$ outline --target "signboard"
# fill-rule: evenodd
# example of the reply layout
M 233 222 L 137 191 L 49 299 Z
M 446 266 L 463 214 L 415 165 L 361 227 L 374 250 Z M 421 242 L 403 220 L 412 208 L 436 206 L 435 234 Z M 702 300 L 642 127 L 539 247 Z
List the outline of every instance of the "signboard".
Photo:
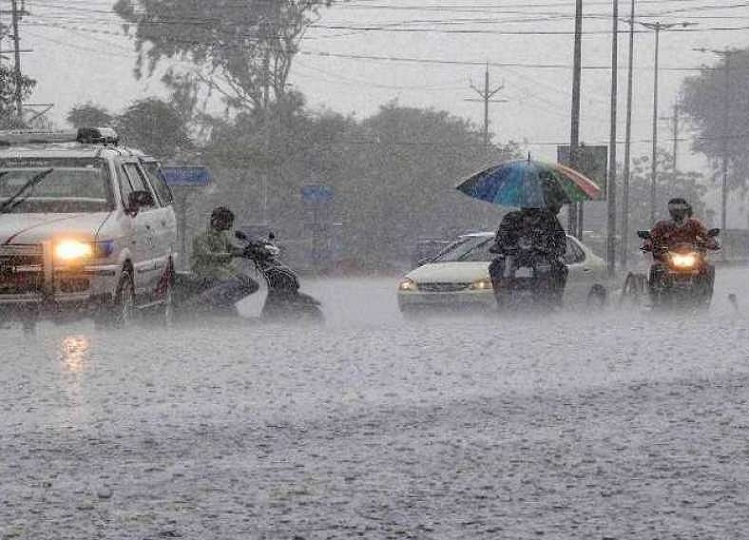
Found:
M 196 166 L 186 166 L 182 167 L 162 167 L 162 171 L 164 175 L 166 183 L 171 187 L 205 187 L 212 183 L 212 179 L 210 173 L 206 167 Z
M 309 184 L 301 187 L 301 192 L 302 200 L 306 202 L 324 203 L 332 201 L 334 195 L 332 187 L 325 185 Z
M 599 200 L 605 200 L 606 196 L 608 165 L 608 146 L 604 145 L 594 146 L 580 145 L 578 149 L 577 163 L 575 168 L 580 172 L 595 182 L 601 188 L 602 192 Z M 557 147 L 557 160 L 560 164 L 569 165 L 570 145 L 561 145 Z

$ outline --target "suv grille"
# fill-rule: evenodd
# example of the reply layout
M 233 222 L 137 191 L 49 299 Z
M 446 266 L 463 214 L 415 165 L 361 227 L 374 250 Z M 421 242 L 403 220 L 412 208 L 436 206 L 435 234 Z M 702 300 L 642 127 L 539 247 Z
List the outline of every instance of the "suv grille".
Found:
M 0 245 L 0 294 L 19 294 L 38 291 L 43 283 L 43 261 L 41 245 L 29 244 L 18 244 L 16 245 Z
M 468 283 L 458 283 L 446 282 L 444 283 L 419 283 L 418 286 L 419 290 L 426 292 L 452 292 L 464 290 L 468 288 L 470 284 Z

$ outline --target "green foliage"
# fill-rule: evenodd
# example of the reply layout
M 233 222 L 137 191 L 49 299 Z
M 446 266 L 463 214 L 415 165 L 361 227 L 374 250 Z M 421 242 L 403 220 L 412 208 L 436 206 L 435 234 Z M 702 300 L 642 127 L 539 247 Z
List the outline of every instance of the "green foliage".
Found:
M 16 111 L 16 78 L 14 70 L 7 66 L 0 64 L 0 128 L 5 129 L 26 127 L 25 120 L 18 118 Z M 36 85 L 36 81 L 26 76 L 21 76 L 21 98 L 24 102 L 31 94 Z
M 137 147 L 159 158 L 168 158 L 190 147 L 191 143 L 184 118 L 180 114 L 172 104 L 156 98 L 148 98 L 136 102 L 132 105 L 121 115 L 117 117 L 115 126 L 124 144 Z
M 716 172 L 720 170 L 724 151 L 728 154 L 730 164 L 729 189 L 737 189 L 746 190 L 749 186 L 749 156 L 745 151 L 749 137 L 749 50 L 733 51 L 713 66 L 705 66 L 698 75 L 686 79 L 682 85 L 681 96 L 681 107 L 690 118 L 698 133 L 693 146 L 695 150 L 705 154 L 711 161 Z
M 114 116 L 104 108 L 89 102 L 88 103 L 76 105 L 68 113 L 66 117 L 67 122 L 75 128 L 87 126 L 105 127 L 114 125 Z
M 280 99 L 287 91 L 286 85 L 293 58 L 297 52 L 299 40 L 308 26 L 318 14 L 320 8 L 330 6 L 333 0 L 255 0 L 243 2 L 232 0 L 118 0 L 113 9 L 125 21 L 125 31 L 133 30 L 138 56 L 135 75 L 142 76 L 145 64 L 148 75 L 152 75 L 158 64 L 181 59 L 194 65 L 195 69 L 190 74 L 180 74 L 171 67 L 167 69 L 165 81 L 204 87 L 207 91 L 220 93 L 229 107 L 239 109 L 266 108 L 270 102 Z M 224 78 L 226 84 L 218 83 L 217 75 Z
M 216 195 L 203 202 L 206 211 L 215 203 L 230 201 L 238 216 L 238 221 L 246 223 L 268 221 L 285 241 L 308 242 L 313 211 L 333 213 L 321 218 L 341 223 L 343 257 L 370 268 L 384 268 L 393 260 L 406 260 L 417 239 L 427 237 L 451 237 L 467 230 L 494 229 L 503 211 L 494 206 L 471 199 L 454 189 L 459 180 L 490 163 L 517 156 L 514 146 L 484 148 L 481 132 L 467 121 L 440 111 L 401 107 L 394 103 L 383 106 L 378 114 L 362 121 L 327 111 L 314 114 L 304 109 L 302 96 L 291 94 L 288 99 L 267 112 L 254 111 L 237 117 L 236 121 L 214 127 L 212 142 L 202 153 L 219 184 Z M 301 187 L 309 184 L 325 184 L 335 192 L 333 208 L 315 210 L 300 198 Z
M 673 154 L 660 149 L 657 155 L 658 162 L 656 180 L 656 197 L 655 201 L 656 219 L 664 219 L 668 218 L 667 207 L 667 201 L 674 197 L 682 197 L 691 202 L 694 209 L 695 215 L 704 221 L 706 209 L 702 199 L 707 190 L 702 174 L 691 171 L 679 171 L 673 172 Z M 633 159 L 630 174 L 629 206 L 630 210 L 630 227 L 632 231 L 640 229 L 650 229 L 654 224 L 651 220 L 651 189 L 652 185 L 651 172 L 651 156 L 642 156 Z M 622 172 L 618 171 L 618 201 L 622 201 Z M 634 240 L 630 238 L 630 243 L 635 244 Z

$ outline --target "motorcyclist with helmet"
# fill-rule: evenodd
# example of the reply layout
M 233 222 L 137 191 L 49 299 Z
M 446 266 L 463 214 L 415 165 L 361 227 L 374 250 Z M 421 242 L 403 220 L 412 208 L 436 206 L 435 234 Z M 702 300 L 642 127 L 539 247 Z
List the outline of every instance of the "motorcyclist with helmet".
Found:
M 552 305 L 561 306 L 568 270 L 563 260 L 566 250 L 566 234 L 557 217 L 561 205 L 551 205 L 545 208 L 523 208 L 506 214 L 499 225 L 495 238 L 495 244 L 490 250 L 498 255 L 490 264 L 489 270 L 495 295 L 506 285 L 506 265 L 509 257 L 517 253 L 517 247 L 524 241 L 530 249 L 525 250 L 530 256 L 548 263 L 550 267 L 548 284 Z
M 665 251 L 685 244 L 694 246 L 698 249 L 719 249 L 719 244 L 700 220 L 694 217 L 692 207 L 684 198 L 678 197 L 668 200 L 668 211 L 671 219 L 658 221 L 650 231 L 650 237 L 644 241 L 643 250 L 652 252 L 654 262 L 650 267 L 649 286 L 651 298 L 655 295 L 667 268 L 664 256 Z M 711 264 L 705 262 L 698 270 L 697 283 L 702 299 L 707 304 L 712 298 L 715 269 Z
M 201 291 L 193 300 L 193 305 L 197 308 L 207 308 L 213 311 L 225 311 L 232 315 L 236 313 L 235 303 L 258 290 L 259 284 L 243 272 L 236 263 L 235 258 L 244 256 L 244 250 L 232 244 L 228 232 L 232 229 L 235 217 L 230 208 L 219 206 L 212 211 L 207 229 L 194 236 L 192 244 L 191 265 L 192 272 L 200 279 Z

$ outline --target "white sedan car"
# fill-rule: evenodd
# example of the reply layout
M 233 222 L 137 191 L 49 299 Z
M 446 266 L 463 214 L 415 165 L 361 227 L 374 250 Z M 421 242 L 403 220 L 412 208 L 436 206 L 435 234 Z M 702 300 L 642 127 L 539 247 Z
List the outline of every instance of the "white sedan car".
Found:
M 494 232 L 479 232 L 463 235 L 430 261 L 406 274 L 398 285 L 398 303 L 402 313 L 411 314 L 439 309 L 469 309 L 497 310 L 489 271 L 489 263 L 497 256 L 489 251 L 494 242 Z M 567 235 L 567 247 L 565 258 L 569 271 L 564 297 L 565 304 L 600 302 L 605 301 L 607 268 L 605 261 L 574 237 Z

